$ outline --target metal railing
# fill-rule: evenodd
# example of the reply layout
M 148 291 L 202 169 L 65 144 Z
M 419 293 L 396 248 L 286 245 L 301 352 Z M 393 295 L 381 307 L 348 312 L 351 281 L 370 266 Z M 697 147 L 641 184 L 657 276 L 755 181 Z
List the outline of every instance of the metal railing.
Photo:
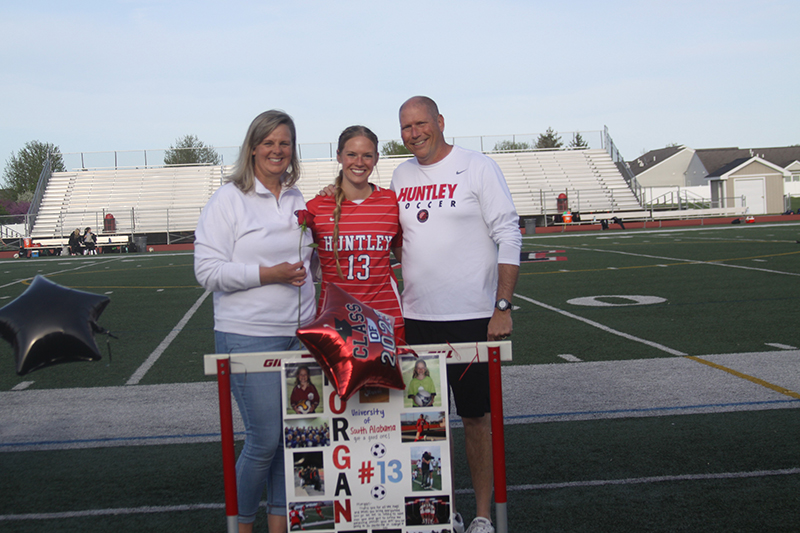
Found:
M 144 149 L 109 151 L 61 153 L 66 169 L 71 172 L 93 169 L 165 168 L 164 157 L 168 149 Z M 470 149 L 486 153 L 496 152 L 494 147 L 505 141 L 529 146 L 528 150 L 533 150 L 541 133 L 529 133 L 527 134 L 513 134 L 448 137 L 448 142 Z M 607 149 L 610 140 L 606 131 L 596 130 L 568 132 L 557 132 L 563 143 L 561 150 L 567 150 L 575 134 L 580 134 L 589 149 Z M 298 143 L 298 154 L 301 160 L 333 160 L 336 156 L 337 142 L 325 142 L 323 143 Z M 212 147 L 220 157 L 221 165 L 233 165 L 237 159 L 240 151 L 240 146 Z M 393 141 L 398 143 L 399 139 L 379 140 L 380 147 Z
M 153 233 L 167 233 L 167 244 L 170 244 L 174 234 L 194 231 L 202 208 L 191 207 L 189 208 L 158 208 L 152 209 L 132 208 L 123 211 L 115 210 L 113 214 L 107 209 L 100 210 L 70 211 L 60 215 L 54 225 L 49 225 L 49 231 L 36 231 L 35 227 L 32 237 L 66 237 L 76 228 L 82 231 L 86 227 L 91 227 L 95 233 L 111 233 L 123 235 L 129 235 Z
M 524 218 L 560 215 L 566 210 L 582 216 L 590 216 L 594 213 L 611 213 L 635 211 L 644 211 L 631 195 L 618 196 L 614 190 L 606 188 L 585 188 L 569 187 L 557 190 L 538 188 L 532 189 L 524 193 L 511 192 L 519 217 Z
M 666 192 L 645 202 L 644 207 L 650 211 L 665 210 L 714 209 L 728 207 L 746 207 L 746 199 L 744 195 L 739 196 L 725 197 L 715 199 L 704 197 L 686 189 L 678 187 L 676 190 Z
M 615 145 L 606 125 L 603 134 L 604 145 L 603 147 L 609 154 L 612 160 L 615 164 L 640 204 L 643 204 L 644 199 L 642 187 L 628 165 Z
M 28 215 L 5 215 L 0 217 L 0 239 L 3 245 L 19 246 L 25 236 L 27 224 Z
M 51 154 L 48 150 L 48 155 L 44 162 L 31 203 L 28 209 L 26 220 L 25 234 L 30 236 L 32 229 L 32 224 L 36 217 L 47 186 L 52 175 L 51 166 Z

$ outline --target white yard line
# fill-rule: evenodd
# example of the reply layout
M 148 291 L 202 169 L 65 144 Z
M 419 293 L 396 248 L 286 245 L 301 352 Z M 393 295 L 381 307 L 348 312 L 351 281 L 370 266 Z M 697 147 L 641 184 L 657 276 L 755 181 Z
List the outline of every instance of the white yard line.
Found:
M 506 490 L 513 491 L 548 490 L 617 485 L 627 485 L 682 481 L 690 481 L 724 479 L 743 479 L 787 475 L 800 475 L 800 468 L 791 468 L 776 470 L 766 470 L 746 472 L 737 472 L 710 474 L 692 474 L 680 475 L 602 480 L 592 480 L 556 483 L 522 485 L 508 486 Z M 456 494 L 465 494 L 472 493 L 473 489 L 460 489 L 455 491 Z
M 519 294 L 515 293 L 514 297 L 544 308 L 570 318 L 580 321 L 597 328 L 607 333 L 613 334 L 636 342 L 650 346 L 675 356 L 686 356 L 687 354 L 655 342 L 640 338 L 614 329 L 597 322 L 585 318 L 535 300 Z
M 791 276 L 800 277 L 800 273 L 780 271 L 776 270 L 739 265 L 728 264 L 720 261 L 704 261 L 688 259 L 667 257 L 645 254 L 641 254 L 616 250 L 607 250 L 582 247 L 573 247 L 565 246 L 567 248 L 584 251 L 589 251 L 601 253 L 607 253 L 659 260 L 664 260 L 691 264 L 708 265 L 747 270 L 777 274 Z M 668 267 L 668 265 L 655 265 L 662 267 Z
M 170 512 L 180 512 L 209 509 L 215 510 L 224 508 L 224 504 L 220 503 L 216 504 L 194 504 L 163 506 L 150 506 L 131 508 L 117 508 L 48 513 L 38 513 L 7 515 L 0 515 L 0 521 L 17 521 L 61 519 L 104 516 L 125 515 L 146 514 Z
M 206 290 L 184 316 L 146 360 L 127 381 L 126 385 L 137 385 L 149 370 L 158 360 L 163 353 L 171 343 L 183 329 L 205 300 L 212 293 Z
M 103 261 L 91 261 L 74 268 L 67 269 L 41 274 L 44 277 L 48 277 L 68 272 L 71 272 L 98 265 L 121 260 L 120 257 Z M 21 278 L 0 286 L 0 289 L 14 285 L 21 282 L 33 280 L 35 276 L 33 277 Z
M 712 474 L 695 474 L 600 480 L 590 480 L 571 482 L 540 484 L 512 485 L 507 487 L 507 491 L 535 491 L 619 485 L 628 485 L 657 483 L 681 481 L 695 481 L 725 479 L 745 479 L 792 475 L 800 475 L 800 468 L 752 471 L 748 472 L 735 472 Z M 219 510 L 225 507 L 223 503 L 206 503 L 163 506 L 150 506 L 126 508 L 93 509 L 89 510 L 47 513 L 14 514 L 0 515 L 0 522 L 67 519 L 72 518 L 182 512 L 201 510 Z M 473 494 L 473 489 L 457 489 L 454 494 Z
M 602 237 L 607 239 L 614 238 L 629 238 L 641 235 L 664 234 L 672 236 L 673 233 L 677 235 L 687 232 L 700 232 L 734 230 L 762 228 L 782 228 L 800 225 L 799 222 L 786 223 L 760 224 L 748 228 L 740 226 L 728 225 L 681 226 L 680 227 L 624 230 L 616 230 L 601 232 L 599 234 L 595 231 L 579 232 L 542 233 L 536 234 L 524 235 L 522 239 L 529 240 L 537 240 L 570 237 L 594 237 L 598 238 Z
M 797 350 L 798 348 L 793 346 L 779 343 L 765 343 L 765 345 L 773 347 L 784 350 Z

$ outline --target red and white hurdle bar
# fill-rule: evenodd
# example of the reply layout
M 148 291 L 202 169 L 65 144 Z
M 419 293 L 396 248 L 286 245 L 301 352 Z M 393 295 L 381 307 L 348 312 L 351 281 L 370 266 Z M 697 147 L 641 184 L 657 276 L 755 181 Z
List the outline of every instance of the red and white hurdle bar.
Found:
M 508 533 L 507 506 L 507 490 L 503 416 L 501 361 L 512 361 L 512 341 L 492 342 L 424 345 L 409 346 L 417 353 L 444 352 L 448 354 L 447 364 L 478 362 L 489 363 L 494 486 L 495 514 L 495 528 L 497 533 Z M 231 354 L 209 354 L 204 357 L 204 375 L 217 375 L 219 396 L 226 514 L 228 533 L 238 532 L 238 505 L 236 483 L 233 421 L 230 382 L 230 373 L 264 372 L 280 370 L 279 360 L 300 358 L 309 354 L 303 351 Z

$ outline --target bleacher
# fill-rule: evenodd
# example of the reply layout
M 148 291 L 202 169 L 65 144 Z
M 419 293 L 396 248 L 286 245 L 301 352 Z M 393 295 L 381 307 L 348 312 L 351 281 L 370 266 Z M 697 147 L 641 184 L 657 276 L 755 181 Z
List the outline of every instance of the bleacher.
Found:
M 565 151 L 543 151 L 490 154 L 500 167 L 505 176 L 519 215 L 523 217 L 558 213 L 557 200 L 560 194 L 566 194 L 570 209 L 574 212 L 591 213 L 642 210 L 640 204 L 608 153 L 603 150 L 569 150 Z
M 160 233 L 194 231 L 200 212 L 220 183 L 225 169 L 219 166 L 193 166 L 146 169 L 116 169 L 53 173 L 48 183 L 31 233 L 31 237 L 66 237 L 76 228 L 92 227 L 97 232 L 128 234 Z M 114 232 L 107 231 L 107 215 L 113 217 Z
M 30 236 L 37 238 L 66 237 L 75 228 L 93 227 L 96 232 L 127 234 L 194 232 L 200 212 L 212 194 L 224 181 L 223 177 L 231 172 L 231 167 L 213 166 L 191 166 L 142 169 L 87 170 L 52 174 L 46 189 Z M 569 150 L 565 151 L 538 151 L 488 154 L 498 163 L 506 178 L 519 215 L 524 218 L 558 213 L 557 199 L 560 194 L 567 194 L 571 211 L 583 214 L 625 211 L 641 211 L 642 207 L 607 152 L 603 150 Z M 333 180 L 339 169 L 337 161 L 303 161 L 298 185 L 306 200 L 310 199 Z M 383 187 L 389 187 L 393 170 L 407 158 L 403 157 L 382 157 L 370 180 Z M 108 215 L 113 217 L 114 231 L 108 231 Z

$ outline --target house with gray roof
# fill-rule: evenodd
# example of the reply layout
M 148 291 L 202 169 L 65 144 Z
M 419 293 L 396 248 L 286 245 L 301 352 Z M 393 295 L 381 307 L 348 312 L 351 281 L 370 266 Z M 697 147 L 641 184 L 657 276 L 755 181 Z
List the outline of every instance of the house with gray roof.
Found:
M 650 151 L 627 164 L 643 188 L 651 190 L 651 198 L 668 190 L 686 188 L 701 192 L 696 193 L 710 198 L 716 207 L 745 205 L 752 214 L 779 213 L 785 210 L 787 196 L 800 196 L 800 145 L 796 146 L 750 149 L 730 148 L 696 149 L 681 145 Z

